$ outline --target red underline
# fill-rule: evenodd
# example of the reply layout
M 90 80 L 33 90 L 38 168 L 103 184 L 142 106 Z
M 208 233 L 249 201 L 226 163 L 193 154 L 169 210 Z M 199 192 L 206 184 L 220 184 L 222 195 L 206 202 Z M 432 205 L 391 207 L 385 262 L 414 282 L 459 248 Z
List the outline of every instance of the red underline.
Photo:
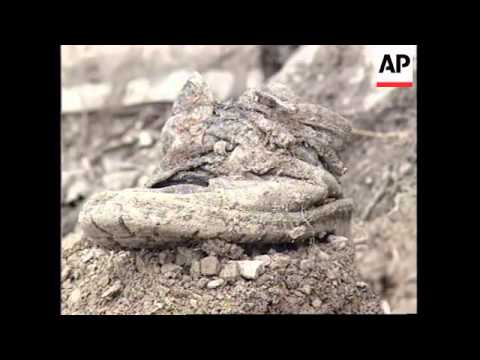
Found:
M 378 87 L 411 87 L 413 86 L 413 82 L 377 82 L 376 85 Z

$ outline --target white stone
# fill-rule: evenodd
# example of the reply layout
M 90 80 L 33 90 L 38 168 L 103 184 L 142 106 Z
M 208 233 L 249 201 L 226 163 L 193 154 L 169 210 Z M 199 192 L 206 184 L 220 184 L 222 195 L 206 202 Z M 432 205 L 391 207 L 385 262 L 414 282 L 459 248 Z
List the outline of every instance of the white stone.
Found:
M 79 288 L 77 288 L 73 290 L 70 296 L 69 301 L 74 304 L 80 301 L 82 296 L 81 292 Z
M 225 282 L 225 280 L 220 278 L 220 279 L 213 280 L 207 283 L 207 288 L 212 289 L 219 287 Z
M 322 303 L 320 299 L 317 298 L 313 300 L 312 305 L 314 308 L 318 308 L 321 307 Z
M 148 147 L 152 145 L 153 143 L 153 138 L 151 134 L 147 131 L 142 131 L 139 133 L 138 140 L 138 145 L 141 147 Z
M 264 269 L 264 265 L 262 261 L 256 260 L 246 260 L 242 261 L 237 261 L 238 265 L 241 276 L 247 279 L 251 279 L 252 280 L 257 278 Z

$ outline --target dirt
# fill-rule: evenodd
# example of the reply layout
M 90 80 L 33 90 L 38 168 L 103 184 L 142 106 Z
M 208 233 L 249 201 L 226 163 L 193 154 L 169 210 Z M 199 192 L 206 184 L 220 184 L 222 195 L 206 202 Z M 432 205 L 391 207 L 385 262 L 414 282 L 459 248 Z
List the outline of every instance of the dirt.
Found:
M 62 254 L 62 314 L 154 314 L 158 315 L 175 314 L 286 314 L 346 314 L 353 313 L 374 314 L 383 313 L 377 298 L 368 286 L 357 277 L 352 264 L 354 260 L 354 248 L 351 240 L 330 242 L 324 239 L 295 246 L 285 246 L 250 248 L 218 241 L 203 244 L 196 247 L 177 247 L 161 250 L 108 250 L 94 246 L 77 237 L 77 242 Z M 222 278 L 222 271 L 227 265 L 240 261 L 259 259 L 260 254 L 262 261 L 268 260 L 256 279 L 248 279 L 241 276 Z M 203 275 L 199 270 L 199 263 L 213 257 L 218 258 L 220 266 L 212 275 Z
M 382 138 L 363 136 L 356 136 L 348 149 L 342 154 L 350 168 L 342 181 L 347 195 L 355 200 L 353 236 L 357 241 L 357 256 L 358 266 L 362 275 L 366 280 L 381 297 L 387 299 L 393 313 L 415 313 L 417 309 L 416 305 L 417 285 L 417 199 L 416 110 L 416 89 L 397 89 L 383 102 L 368 112 L 360 114 L 353 120 L 354 126 L 380 134 L 399 134 L 399 136 Z

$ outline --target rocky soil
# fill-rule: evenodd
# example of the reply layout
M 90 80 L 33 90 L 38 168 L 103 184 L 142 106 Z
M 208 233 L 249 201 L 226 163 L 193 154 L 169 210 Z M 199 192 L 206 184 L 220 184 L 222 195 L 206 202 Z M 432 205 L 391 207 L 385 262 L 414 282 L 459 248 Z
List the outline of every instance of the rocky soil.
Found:
M 62 314 L 266 314 L 316 314 L 383 313 L 378 300 L 367 284 L 358 277 L 352 265 L 354 258 L 354 247 L 352 241 L 346 238 L 332 236 L 328 239 L 297 245 L 252 248 L 216 241 L 207 242 L 197 247 L 179 247 L 163 250 L 108 250 L 92 246 L 76 233 L 70 233 L 63 242 L 62 271 Z
M 414 89 L 397 89 L 389 95 L 387 99 L 367 112 L 358 115 L 353 120 L 358 129 L 370 131 L 374 134 L 390 134 L 385 137 L 358 135 L 354 138 L 350 148 L 343 155 L 349 167 L 349 171 L 342 180 L 347 194 L 355 200 L 353 235 L 357 245 L 357 262 L 361 273 L 364 278 L 382 298 L 387 298 L 393 313 L 415 313 L 417 309 L 417 205 L 416 94 Z

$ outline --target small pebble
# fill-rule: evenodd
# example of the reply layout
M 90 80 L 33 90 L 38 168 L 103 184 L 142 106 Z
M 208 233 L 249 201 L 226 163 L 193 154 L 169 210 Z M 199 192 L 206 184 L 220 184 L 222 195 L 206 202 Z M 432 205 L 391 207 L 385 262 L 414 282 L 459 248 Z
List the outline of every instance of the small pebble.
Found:
M 80 301 L 82 294 L 81 295 L 81 290 L 78 288 L 77 288 L 73 290 L 69 298 L 69 301 L 74 304 Z
M 307 285 L 306 285 L 299 289 L 299 290 L 303 293 L 307 295 L 310 295 L 312 293 L 312 289 L 311 286 Z
M 321 300 L 317 298 L 315 298 L 312 303 L 312 306 L 315 308 L 320 308 L 322 304 Z
M 252 280 L 257 278 L 263 270 L 264 266 L 262 262 L 258 260 L 246 260 L 242 261 L 238 261 L 239 271 L 242 277 Z
M 153 139 L 150 133 L 146 131 L 141 131 L 138 138 L 138 143 L 139 147 L 148 147 L 152 145 L 153 143 Z
M 218 288 L 219 287 L 224 284 L 225 280 L 220 278 L 220 279 L 213 280 L 207 283 L 207 288 L 212 289 Z
M 382 310 L 383 310 L 385 314 L 391 314 L 391 309 L 389 304 L 386 300 L 382 300 L 381 304 Z
M 409 163 L 405 163 L 401 165 L 399 171 L 402 176 L 408 174 L 412 168 L 412 165 Z

